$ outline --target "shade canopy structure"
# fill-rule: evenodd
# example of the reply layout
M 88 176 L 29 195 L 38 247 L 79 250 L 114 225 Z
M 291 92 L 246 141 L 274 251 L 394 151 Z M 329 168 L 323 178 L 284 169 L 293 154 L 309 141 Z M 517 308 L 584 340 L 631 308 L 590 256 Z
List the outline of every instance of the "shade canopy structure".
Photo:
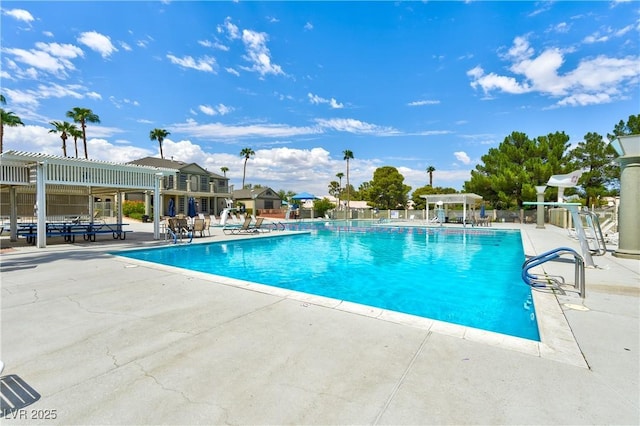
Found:
M 112 194 L 122 194 L 129 191 L 149 191 L 154 193 L 154 206 L 160 206 L 160 180 L 165 176 L 175 176 L 176 171 L 171 169 L 56 156 L 47 154 L 16 151 L 8 151 L 0 154 L 0 190 L 9 192 L 9 214 L 12 242 L 17 238 L 17 208 L 16 193 L 19 191 L 35 193 L 37 229 L 37 248 L 46 248 L 46 226 L 47 208 L 46 193 L 86 195 L 90 197 Z M 159 214 L 154 214 L 154 239 L 160 239 Z M 122 222 L 122 203 L 118 203 L 118 222 Z M 93 205 L 91 201 L 89 215 L 93 217 Z
M 455 193 L 453 194 L 437 194 L 421 195 L 420 197 L 426 199 L 426 211 L 429 212 L 429 204 L 441 205 L 448 204 L 463 204 L 463 223 L 466 227 L 466 215 L 467 206 L 471 206 L 483 200 L 482 196 L 472 193 Z
M 292 197 L 291 198 L 295 200 L 313 200 L 317 198 L 316 196 L 307 192 L 301 192 Z

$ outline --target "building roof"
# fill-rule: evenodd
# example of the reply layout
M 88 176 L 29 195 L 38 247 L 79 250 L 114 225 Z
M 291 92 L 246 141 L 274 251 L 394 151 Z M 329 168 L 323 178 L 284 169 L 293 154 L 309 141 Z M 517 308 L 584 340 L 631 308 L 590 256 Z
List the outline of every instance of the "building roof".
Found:
M 436 203 L 441 202 L 444 204 L 473 204 L 477 201 L 482 201 L 483 197 L 479 195 L 472 193 L 454 193 L 452 194 L 434 194 L 422 195 L 419 197 L 426 199 L 426 203 Z
M 232 191 L 232 197 L 237 200 L 242 200 L 258 198 L 264 199 L 267 198 L 276 199 L 280 199 L 279 195 L 269 187 L 261 187 L 259 188 L 245 189 Z
M 209 174 L 211 176 L 220 179 L 228 179 L 226 177 L 209 171 L 204 168 L 196 163 L 184 163 L 186 162 L 170 159 L 165 159 L 154 157 L 144 157 L 130 162 L 127 164 L 133 164 L 152 167 L 168 168 L 178 170 L 182 170 L 189 167 L 194 166 Z

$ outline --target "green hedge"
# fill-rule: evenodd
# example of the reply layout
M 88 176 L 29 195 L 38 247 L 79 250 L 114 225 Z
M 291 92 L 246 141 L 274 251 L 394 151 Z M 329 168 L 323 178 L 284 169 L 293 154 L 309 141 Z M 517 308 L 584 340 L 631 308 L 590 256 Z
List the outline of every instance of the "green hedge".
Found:
M 144 202 L 138 201 L 124 201 L 123 206 L 123 212 L 124 216 L 129 217 L 136 219 L 140 219 L 145 213 L 145 207 Z

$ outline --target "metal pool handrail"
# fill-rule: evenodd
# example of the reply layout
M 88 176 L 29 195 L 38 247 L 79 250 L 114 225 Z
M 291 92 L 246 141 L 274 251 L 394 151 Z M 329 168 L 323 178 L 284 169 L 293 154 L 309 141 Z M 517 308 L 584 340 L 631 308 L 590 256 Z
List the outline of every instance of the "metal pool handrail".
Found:
M 534 288 L 548 287 L 552 283 L 551 287 L 561 290 L 560 286 L 564 284 L 564 277 L 554 277 L 546 274 L 540 277 L 529 272 L 530 269 L 557 258 L 564 254 L 569 254 L 573 255 L 575 263 L 575 275 L 574 286 L 578 291 L 581 297 L 585 299 L 585 281 L 584 260 L 581 255 L 571 248 L 565 247 L 559 247 L 528 259 L 523 263 L 522 278 L 525 283 Z

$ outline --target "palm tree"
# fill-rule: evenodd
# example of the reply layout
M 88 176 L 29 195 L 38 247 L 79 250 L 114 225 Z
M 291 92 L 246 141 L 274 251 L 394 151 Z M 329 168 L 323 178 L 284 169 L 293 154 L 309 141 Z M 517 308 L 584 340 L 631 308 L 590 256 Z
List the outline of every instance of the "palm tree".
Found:
M 82 138 L 82 134 L 81 130 L 77 128 L 73 123 L 69 132 L 69 136 L 73 137 L 74 141 L 75 154 L 75 158 L 78 158 L 78 146 L 77 144 L 78 138 Z
M 229 168 L 225 166 L 221 167 L 220 169 L 223 173 L 224 177 L 226 177 L 226 172 L 229 171 Z
M 433 179 L 433 172 L 437 171 L 436 170 L 435 167 L 430 165 L 430 166 L 427 167 L 426 171 L 429 175 L 429 186 L 432 187 L 433 187 L 432 183 Z
M 162 159 L 164 159 L 163 150 L 163 140 L 171 133 L 166 130 L 156 128 L 151 131 L 150 132 L 150 140 L 154 141 L 156 140 L 158 141 L 161 158 Z
M 241 150 L 240 155 L 242 157 L 244 157 L 244 167 L 243 172 L 242 189 L 244 189 L 246 172 L 246 167 L 248 159 L 252 156 L 256 154 L 255 153 L 251 148 L 245 148 Z
M 4 109 L 0 109 L 0 153 L 4 152 L 3 151 L 3 143 L 4 127 L 5 125 L 11 127 L 24 126 L 24 124 L 19 117 L 10 111 L 5 111 Z M 2 103 L 4 103 L 4 96 L 2 99 Z
M 85 159 L 88 159 L 87 143 L 86 132 L 86 123 L 101 123 L 98 115 L 94 114 L 92 110 L 90 109 L 78 107 L 74 107 L 71 111 L 67 111 L 66 116 L 73 119 L 75 123 L 80 123 L 82 131 L 83 143 L 85 155 Z
M 342 152 L 344 156 L 343 158 L 347 163 L 346 175 L 347 181 L 346 190 L 347 188 L 347 212 L 351 211 L 350 210 L 350 193 L 349 172 L 349 161 L 354 158 L 353 152 L 349 150 L 346 150 Z
M 66 121 L 61 122 L 59 121 L 53 121 L 49 123 L 55 128 L 50 130 L 49 129 L 49 133 L 59 133 L 62 140 L 62 148 L 64 157 L 67 157 L 67 152 L 66 141 L 73 131 L 74 127 L 77 130 L 74 125 Z
M 340 172 L 335 175 L 339 178 L 339 186 L 337 194 L 338 195 L 337 200 L 338 198 L 338 208 L 340 211 L 340 198 L 342 189 L 342 185 L 341 183 L 344 176 L 344 173 Z

